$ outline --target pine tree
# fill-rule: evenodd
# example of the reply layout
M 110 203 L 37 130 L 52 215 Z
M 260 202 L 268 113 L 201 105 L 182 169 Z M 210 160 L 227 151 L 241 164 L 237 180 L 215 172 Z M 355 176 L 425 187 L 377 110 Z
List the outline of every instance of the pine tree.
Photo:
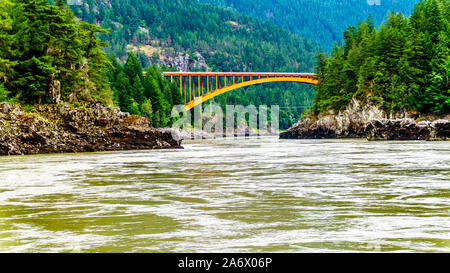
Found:
M 135 75 L 131 82 L 133 83 L 131 92 L 134 99 L 138 104 L 142 104 L 143 103 L 145 99 L 144 94 L 144 89 L 141 83 L 141 81 L 138 75 Z
M 409 19 L 398 13 L 389 13 L 387 22 L 381 25 L 380 30 L 372 29 L 370 19 L 365 23 L 361 23 L 358 28 L 350 27 L 344 34 L 346 40 L 343 46 L 335 46 L 330 57 L 326 58 L 323 54 L 319 55 L 317 71 L 320 83 L 317 85 L 314 110 L 316 114 L 330 110 L 340 110 L 348 104 L 350 98 L 355 97 L 383 108 L 388 112 L 396 112 L 406 110 L 415 110 L 421 112 L 442 114 L 450 112 L 450 99 L 448 79 L 449 55 L 449 27 L 448 18 L 441 15 L 446 13 L 445 4 L 440 0 L 425 0 L 416 5 L 413 15 Z
M 167 119 L 165 114 L 167 107 L 167 102 L 165 99 L 163 94 L 160 89 L 158 82 L 156 78 L 151 76 L 153 74 L 149 72 L 153 69 L 149 69 L 148 76 L 146 77 L 144 85 L 146 97 L 151 100 L 154 117 L 154 119 L 152 122 L 153 126 L 157 127 L 161 127 L 167 125 Z
M 124 66 L 124 70 L 125 74 L 130 78 L 128 79 L 134 79 L 136 76 L 140 78 L 141 80 L 143 73 L 143 71 L 141 66 L 135 54 L 131 52 L 128 57 L 126 62 Z
M 182 96 L 180 93 L 180 91 L 176 84 L 171 84 L 170 87 L 171 92 L 173 100 L 172 103 L 173 106 L 179 105 L 183 105 L 184 103 Z
M 52 37 L 51 27 L 56 15 L 54 7 L 45 0 L 17 0 L 14 9 L 13 18 L 14 16 L 14 26 L 13 30 L 15 34 L 13 45 L 16 55 L 17 64 L 15 68 L 16 75 L 21 75 L 18 77 L 14 77 L 9 85 L 13 92 L 14 96 L 23 98 L 26 102 L 42 102 L 49 88 L 52 77 L 57 71 L 52 65 L 52 58 L 46 53 L 50 48 L 50 44 Z
M 13 21 L 10 15 L 12 4 L 9 0 L 4 0 L 0 2 L 0 49 L 0 83 L 9 81 L 9 75 L 13 72 L 12 67 L 13 69 L 14 63 L 10 60 L 12 53 L 11 47 L 13 36 L 11 35 L 12 25 Z M 2 83 L 2 88 L 4 88 Z
M 145 117 L 152 119 L 153 115 L 153 111 L 151 101 L 152 100 L 148 99 L 143 102 L 141 106 L 141 114 Z
M 120 71 L 114 84 L 114 90 L 117 92 L 116 97 L 118 98 L 119 104 L 120 109 L 125 112 L 129 112 L 131 114 L 139 114 L 139 107 L 138 107 L 136 102 L 133 97 L 133 94 L 131 93 L 132 87 L 130 83 L 130 81 L 127 75 L 122 71 Z
M 9 81 L 5 81 L 7 89 L 11 91 L 12 96 L 24 102 L 29 103 L 58 102 L 63 99 L 70 101 L 88 101 L 94 99 L 106 103 L 110 100 L 111 94 L 108 81 L 103 78 L 109 64 L 104 53 L 99 49 L 106 44 L 96 37 L 96 33 L 103 33 L 107 31 L 96 26 L 75 20 L 74 15 L 64 1 L 59 0 L 52 4 L 46 0 L 14 0 L 9 13 L 12 21 L 9 33 L 10 37 L 8 46 L 5 45 L 9 52 L 11 68 L 9 72 L 4 69 L 5 65 L 0 65 L 1 73 L 5 74 Z M 5 32 L 1 30 L 0 43 Z M 4 23 L 1 27 L 5 28 L 9 25 Z

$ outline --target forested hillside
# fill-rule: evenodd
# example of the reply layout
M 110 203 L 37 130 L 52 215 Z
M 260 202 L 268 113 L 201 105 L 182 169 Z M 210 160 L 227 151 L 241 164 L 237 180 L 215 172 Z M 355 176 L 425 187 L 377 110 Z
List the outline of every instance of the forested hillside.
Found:
M 381 22 L 385 20 L 388 11 L 394 10 L 402 13 L 406 15 L 410 14 L 414 6 L 420 0 L 381 0 L 378 6 L 374 0 L 341 0 L 337 1 L 311 0 L 266 0 L 262 1 L 258 0 L 201 0 L 199 1 L 211 3 L 255 17 L 272 22 L 304 37 L 312 40 L 320 44 L 323 50 L 328 51 L 332 46 L 335 41 L 341 41 L 343 38 L 342 32 L 346 29 L 348 25 L 356 25 L 361 21 L 367 19 L 370 13 L 373 19 L 374 24 L 378 26 Z
M 161 72 L 168 69 L 177 69 L 178 65 L 191 70 L 232 71 L 271 71 L 306 72 L 314 70 L 316 46 L 297 35 L 274 25 L 215 5 L 192 0 L 169 1 L 165 0 L 84 0 L 82 5 L 68 7 L 63 0 L 2 0 L 0 4 L 0 100 L 29 104 L 65 101 L 75 104 L 97 101 L 107 105 L 118 105 L 122 110 L 151 118 L 154 127 L 169 126 L 173 121 L 170 116 L 172 106 L 182 102 L 176 87 L 162 77 Z M 386 23 L 377 29 L 378 12 L 374 17 L 356 27 L 350 27 L 344 32 L 345 42 L 342 46 L 335 46 L 330 57 L 319 53 L 317 70 L 321 83 L 316 90 L 314 113 L 342 109 L 354 97 L 365 98 L 391 112 L 407 109 L 423 112 L 446 113 L 449 107 L 449 0 L 428 0 L 418 5 L 410 19 L 400 14 L 391 14 Z M 280 128 L 288 128 L 313 101 L 313 88 L 297 84 L 273 83 L 235 91 L 216 97 L 215 101 L 222 105 L 231 104 L 280 105 Z M 291 1 L 292 5 L 284 14 L 288 17 L 294 6 L 302 1 Z M 400 0 L 392 4 L 408 9 Z M 316 2 L 312 1 L 303 6 L 312 8 Z M 337 8 L 327 0 L 329 10 Z M 268 3 L 262 2 L 252 7 L 263 7 Z M 282 1 L 272 12 L 284 6 Z M 314 28 L 318 24 L 304 22 Z M 221 1 L 222 5 L 228 5 L 232 2 Z M 346 8 L 341 8 L 343 14 L 348 13 Z M 349 3 L 339 2 L 344 7 Z M 390 4 L 383 1 L 382 6 Z
M 112 67 L 109 71 L 108 76 L 114 96 L 114 100 L 121 110 L 136 115 L 144 116 L 150 118 L 154 127 L 163 127 L 170 126 L 174 120 L 170 117 L 173 106 L 183 104 L 182 98 L 176 85 L 168 80 L 163 78 L 161 69 L 156 66 L 147 67 L 146 76 L 144 76 L 142 67 L 136 56 L 131 52 L 125 64 L 120 64 L 112 53 L 109 57 Z
M 156 63 L 168 65 L 184 60 L 180 56 L 188 55 L 188 62 L 194 62 L 204 57 L 206 65 L 196 70 L 229 71 L 270 71 L 309 72 L 314 69 L 314 57 L 317 47 L 294 34 L 268 23 L 225 9 L 193 0 L 168 1 L 164 0 L 124 0 L 118 1 L 84 0 L 82 6 L 72 6 L 75 15 L 85 21 L 99 25 L 110 30 L 109 34 L 102 34 L 100 38 L 110 44 L 106 49 L 108 53 L 113 52 L 120 61 L 125 62 L 130 51 L 134 52 L 143 67 Z M 263 86 L 251 87 L 246 91 L 240 90 L 217 97 L 216 101 L 222 105 L 229 104 L 276 104 L 281 106 L 280 124 L 282 128 L 286 128 L 298 119 L 304 108 L 312 103 L 313 91 L 311 87 L 294 84 L 268 84 Z
M 61 1 L 56 1 L 53 6 L 46 0 L 2 0 L 0 6 L 0 101 L 8 100 L 30 104 L 37 103 L 57 103 L 61 100 L 72 102 L 101 101 L 105 104 L 111 104 L 112 98 L 107 77 L 108 63 L 106 55 L 101 48 L 106 44 L 97 38 L 96 34 L 106 32 L 97 26 L 76 20 L 68 7 Z
M 450 27 L 449 23 L 450 13 L 449 0 L 425 0 L 416 6 L 412 15 L 409 19 L 400 13 L 391 13 L 386 21 L 378 31 L 371 22 L 364 22 L 357 26 L 351 26 L 345 32 L 345 45 L 335 47 L 330 57 L 323 54 L 318 55 L 318 77 L 321 82 L 317 87 L 313 112 L 316 114 L 345 108 L 353 97 L 378 106 L 390 113 L 408 110 L 423 113 L 446 114 L 450 113 L 450 84 L 449 80 L 450 62 Z
M 127 46 L 132 45 L 140 47 L 139 55 L 141 59 L 148 53 L 146 49 L 152 53 L 150 57 L 159 58 L 168 56 L 175 57 L 180 53 L 187 52 L 191 53 L 191 57 L 195 59 L 195 51 L 199 51 L 205 58 L 211 69 L 216 70 L 251 71 L 289 71 L 298 69 L 307 70 L 313 68 L 315 47 L 298 36 L 291 34 L 272 25 L 231 11 L 200 3 L 195 0 L 181 0 L 177 1 L 159 0 L 116 0 L 112 1 L 98 0 L 83 0 L 83 6 L 72 6 L 75 15 L 85 21 L 91 23 L 99 24 L 104 28 L 110 29 L 110 33 L 100 36 L 109 43 L 108 51 L 114 51 L 117 57 L 124 60 L 128 54 Z
M 175 86 L 162 77 L 161 71 L 156 67 L 149 67 L 147 77 L 143 77 L 143 69 L 135 55 L 131 53 L 125 64 L 120 64 L 113 55 L 107 56 L 103 50 L 108 44 L 100 40 L 96 35 L 109 31 L 98 26 L 77 20 L 65 1 L 53 1 L 53 5 L 47 0 L 7 0 L 0 2 L 0 102 L 7 101 L 11 103 L 24 104 L 31 110 L 37 104 L 68 103 L 76 107 L 82 107 L 95 102 L 100 102 L 107 106 L 118 105 L 123 111 L 151 118 L 153 127 L 170 126 L 172 120 L 170 113 L 172 106 L 181 103 L 181 97 Z

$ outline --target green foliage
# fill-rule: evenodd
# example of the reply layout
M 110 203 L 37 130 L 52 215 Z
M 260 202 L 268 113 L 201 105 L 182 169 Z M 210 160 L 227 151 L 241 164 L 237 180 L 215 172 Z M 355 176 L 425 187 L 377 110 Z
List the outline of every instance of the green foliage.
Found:
M 12 52 L 11 46 L 13 37 L 12 37 L 11 33 L 13 21 L 10 14 L 13 7 L 11 1 L 7 0 L 2 0 L 0 3 L 0 49 L 1 47 L 0 54 L 0 81 L 4 82 L 8 80 L 8 74 L 11 73 L 13 64 L 15 63 L 10 60 Z
M 57 97 L 71 102 L 99 100 L 106 104 L 111 102 L 109 83 L 104 79 L 109 64 L 105 55 L 100 48 L 107 45 L 96 37 L 96 33 L 106 33 L 107 31 L 99 27 L 76 20 L 69 7 L 61 0 L 56 1 L 52 4 L 46 0 L 9 0 L 0 2 L 0 45 L 2 49 L 0 53 L 0 80 L 8 91 L 10 96 L 26 103 L 42 103 L 55 101 Z
M 0 102 L 6 101 L 8 97 L 8 94 L 5 88 L 4 87 L 3 83 L 0 83 Z
M 268 22 L 264 22 L 226 9 L 192 0 L 167 1 L 163 0 L 124 0 L 118 1 L 84 0 L 85 5 L 72 7 L 76 16 L 90 23 L 99 22 L 102 27 L 111 29 L 110 33 L 102 34 L 101 38 L 109 43 L 106 52 L 114 53 L 119 62 L 126 62 L 125 74 L 127 74 L 131 85 L 133 85 L 135 75 L 140 75 L 137 63 L 141 63 L 144 68 L 159 61 L 159 55 L 154 52 L 146 55 L 139 51 L 129 55 L 127 46 L 151 46 L 163 51 L 165 58 L 176 58 L 179 53 L 188 54 L 193 62 L 200 59 L 199 53 L 204 57 L 211 71 L 244 71 L 311 72 L 314 68 L 314 53 L 317 49 L 316 45 Z M 299 119 L 300 115 L 312 102 L 313 88 L 295 83 L 275 83 L 249 87 L 247 91 L 237 90 L 218 97 L 214 100 L 222 106 L 229 104 L 279 105 L 281 114 L 284 118 L 280 124 L 281 128 L 287 128 Z M 150 98 L 153 108 L 158 110 L 153 112 L 155 124 L 161 125 L 171 123 L 167 119 L 170 105 L 164 103 L 166 97 L 169 102 L 171 95 L 177 104 L 185 104 L 178 95 L 179 91 L 174 86 L 167 88 L 161 87 L 161 80 L 153 76 L 154 82 L 141 78 L 141 83 L 144 88 L 144 97 Z M 138 92 L 136 96 L 129 94 L 139 104 L 143 103 Z
M 367 100 L 391 113 L 406 110 L 413 110 L 426 113 L 446 114 L 450 112 L 449 100 L 450 96 L 449 71 L 450 49 L 449 44 L 450 30 L 448 18 L 442 15 L 449 12 L 445 7 L 447 1 L 441 0 L 426 0 L 417 4 L 410 19 L 405 17 L 400 13 L 390 13 L 387 22 L 381 25 L 378 31 L 370 27 L 370 22 L 363 22 L 357 27 L 349 27 L 345 34 L 345 43 L 341 46 L 335 46 L 332 53 L 328 58 L 323 54 L 318 55 L 318 65 L 317 69 L 320 82 L 316 89 L 316 95 L 313 110 L 316 114 L 333 110 L 339 110 L 346 107 L 352 98 Z
M 335 41 L 341 41 L 344 37 L 342 31 L 349 25 L 355 25 L 366 18 L 368 14 L 371 14 L 371 25 L 380 25 L 385 18 L 388 11 L 392 9 L 405 14 L 410 14 L 414 6 L 420 0 L 381 0 L 381 5 L 369 5 L 368 0 L 350 0 L 342 1 L 330 0 L 326 1 L 322 0 L 244 0 L 199 0 L 231 9 L 258 18 L 272 22 L 275 24 L 316 42 L 325 50 L 328 51 Z
M 151 101 L 152 100 L 148 99 L 144 101 L 141 106 L 141 111 L 142 115 L 148 118 L 152 119 L 153 113 L 153 111 Z
M 172 106 L 182 104 L 182 100 L 176 85 L 172 84 L 166 79 L 163 78 L 162 70 L 156 66 L 152 66 L 147 69 L 146 77 L 143 76 L 143 70 L 135 55 L 130 53 L 124 66 L 118 62 L 114 54 L 110 54 L 109 58 L 113 66 L 109 72 L 108 77 L 110 81 L 116 104 L 118 104 L 121 110 L 132 114 L 141 115 L 150 118 L 154 127 L 163 127 L 170 126 L 174 121 L 171 117 Z

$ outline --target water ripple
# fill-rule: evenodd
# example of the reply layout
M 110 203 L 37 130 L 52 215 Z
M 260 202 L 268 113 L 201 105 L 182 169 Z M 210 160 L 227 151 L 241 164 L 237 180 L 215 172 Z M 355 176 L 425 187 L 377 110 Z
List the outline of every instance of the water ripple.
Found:
M 163 151 L 137 151 L 8 157 L 0 157 L 0 252 L 266 252 L 314 252 L 363 251 L 450 252 L 450 142 L 369 142 L 361 140 L 280 140 L 271 137 L 263 138 L 192 141 L 185 144 L 185 150 Z

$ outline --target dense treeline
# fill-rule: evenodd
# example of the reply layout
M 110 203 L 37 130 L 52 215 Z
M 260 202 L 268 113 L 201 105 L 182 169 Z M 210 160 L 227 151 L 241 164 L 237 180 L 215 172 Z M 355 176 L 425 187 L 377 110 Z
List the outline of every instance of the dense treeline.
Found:
M 268 23 L 222 8 L 192 0 L 169 1 L 165 0 L 115 0 L 111 1 L 97 0 L 84 0 L 85 5 L 72 7 L 76 16 L 90 23 L 98 23 L 104 28 L 110 29 L 109 33 L 101 34 L 101 38 L 110 44 L 106 49 L 108 53 L 113 52 L 120 61 L 125 61 L 128 55 L 127 46 L 133 45 L 137 47 L 145 45 L 157 49 L 162 49 L 164 57 L 177 57 L 179 53 L 189 53 L 193 61 L 197 58 L 195 53 L 199 51 L 212 71 L 259 71 L 310 72 L 314 69 L 316 46 L 294 34 Z M 248 88 L 250 92 L 234 91 L 218 97 L 214 100 L 222 105 L 231 104 L 280 105 L 281 109 L 280 128 L 287 128 L 300 117 L 306 105 L 312 105 L 313 91 L 312 87 L 296 84 L 279 84 L 275 83 Z M 161 57 L 156 49 L 150 57 L 142 52 L 136 52 L 136 56 L 143 66 L 153 63 Z
M 170 114 L 172 107 L 182 102 L 176 87 L 163 77 L 160 68 L 152 67 L 147 68 L 147 77 L 143 77 L 143 70 L 136 56 L 131 53 L 124 65 L 120 64 L 114 55 L 107 57 L 103 49 L 107 44 L 99 39 L 96 35 L 109 32 L 101 27 L 77 20 L 65 1 L 29 0 L 4 0 L 0 4 L 0 100 L 27 104 L 68 102 L 77 105 L 99 101 L 106 105 L 117 105 L 124 111 L 151 118 L 153 127 L 169 126 L 173 121 Z
M 200 3 L 196 0 L 180 0 L 176 1 L 160 0 L 115 0 L 111 1 L 99 0 L 83 0 L 84 6 L 71 6 L 76 16 L 89 23 L 100 23 L 103 28 L 111 29 L 109 33 L 101 36 L 104 40 L 109 42 L 110 46 L 106 49 L 115 53 L 118 58 L 125 59 L 128 54 L 127 45 L 132 44 L 146 44 L 170 48 L 166 53 L 173 56 L 180 52 L 197 50 L 205 56 L 208 64 L 213 70 L 222 71 L 226 70 L 239 71 L 286 71 L 299 70 L 307 70 L 313 68 L 316 47 L 311 43 L 299 37 L 268 23 L 264 23 L 259 20 L 207 4 Z
M 201 0 L 199 1 L 212 3 L 216 5 L 226 7 L 248 15 L 272 22 L 304 37 L 319 43 L 324 50 L 328 51 L 332 46 L 335 41 L 340 41 L 344 38 L 341 32 L 346 29 L 348 25 L 355 25 L 366 18 L 371 14 L 373 18 L 375 25 L 380 25 L 386 18 L 388 11 L 393 10 L 408 15 L 410 14 L 414 6 L 420 0 L 381 0 L 378 5 L 375 0 L 344 0 L 338 1 L 332 0 L 328 1 L 320 0 L 266 0 L 262 1 L 258 0 Z
M 163 78 L 161 69 L 155 66 L 150 66 L 146 72 L 146 76 L 144 76 L 143 70 L 136 56 L 132 52 L 123 66 L 118 62 L 113 54 L 109 56 L 113 66 L 108 75 L 114 95 L 114 99 L 122 111 L 126 111 L 132 114 L 144 116 L 150 118 L 154 127 L 161 127 L 170 126 L 174 120 L 171 117 L 171 111 L 173 106 L 183 104 L 179 90 L 174 83 L 170 83 L 168 80 Z
M 450 49 L 449 0 L 425 0 L 416 5 L 413 13 L 409 19 L 400 13 L 390 13 L 387 21 L 377 30 L 371 20 L 362 23 L 356 27 L 351 26 L 344 32 L 345 44 L 341 46 L 335 46 L 329 58 L 319 53 L 317 73 L 321 82 L 317 87 L 314 106 L 312 110 L 316 114 L 330 110 L 339 110 L 346 107 L 352 98 L 364 100 L 381 107 L 389 113 L 410 110 L 425 113 L 445 114 L 450 112 L 450 85 L 449 81 L 450 61 Z
M 61 100 L 66 100 L 71 102 L 97 100 L 107 103 L 111 102 L 111 95 L 106 75 L 108 68 L 108 63 L 105 53 L 101 50 L 105 44 L 96 37 L 96 33 L 106 33 L 104 29 L 75 19 L 69 7 L 62 1 L 58 0 L 52 5 L 46 0 L 3 0 L 0 5 L 0 99 L 29 103 L 36 103 L 57 102 Z
M 192 0 L 126 0 L 120 1 L 84 0 L 82 6 L 72 6 L 73 11 L 61 0 L 3 0 L 0 5 L 0 101 L 8 100 L 26 103 L 42 103 L 64 101 L 75 103 L 94 101 L 117 105 L 124 111 L 149 117 L 155 127 L 169 126 L 174 121 L 170 116 L 171 107 L 183 102 L 175 85 L 163 78 L 161 72 L 166 69 L 149 65 L 159 58 L 158 51 L 150 57 L 139 51 L 136 55 L 126 50 L 129 45 L 150 45 L 154 48 L 160 48 L 170 58 L 186 52 L 195 60 L 197 51 L 204 56 L 210 69 L 217 71 L 312 71 L 316 46 L 293 34 L 268 23 L 239 14 L 227 8 L 222 8 Z M 399 13 L 391 13 L 386 22 L 378 30 L 373 17 L 356 27 L 349 27 L 344 33 L 345 43 L 334 47 L 330 57 L 319 53 L 317 71 L 321 82 L 316 90 L 314 113 L 343 109 L 353 97 L 366 99 L 390 112 L 409 110 L 442 114 L 449 112 L 449 2 L 444 0 L 427 0 L 417 5 L 410 19 Z M 230 92 L 214 99 L 220 104 L 280 105 L 280 128 L 288 128 L 313 100 L 313 89 L 297 84 L 273 83 Z M 239 4 L 232 1 L 218 1 L 224 5 L 232 5 L 238 10 Z M 292 6 L 304 2 L 292 1 Z M 274 5 L 274 12 L 282 5 Z M 144 65 L 147 73 L 143 75 Z

